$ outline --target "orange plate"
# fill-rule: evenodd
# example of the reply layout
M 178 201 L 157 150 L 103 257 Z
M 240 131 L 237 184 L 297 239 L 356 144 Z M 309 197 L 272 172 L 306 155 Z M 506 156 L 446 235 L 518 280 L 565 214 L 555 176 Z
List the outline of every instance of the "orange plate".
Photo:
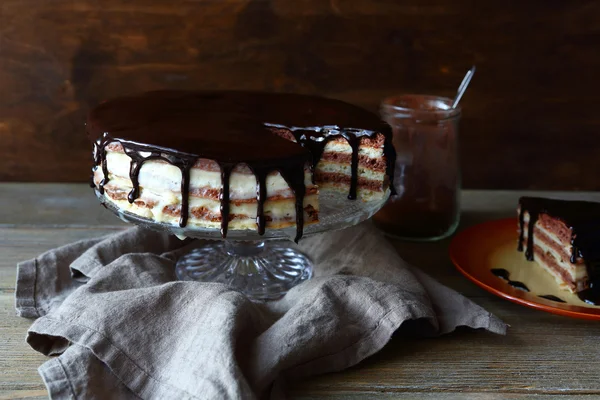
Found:
M 451 242 L 449 250 L 450 258 L 458 270 L 477 285 L 496 295 L 522 305 L 552 313 L 580 319 L 600 320 L 600 307 L 590 305 L 562 303 L 547 300 L 531 293 L 514 288 L 491 272 L 492 268 L 507 268 L 509 264 L 513 266 L 523 263 L 524 255 L 516 250 L 518 238 L 517 233 L 517 218 L 511 218 L 486 222 L 466 229 L 457 234 Z M 527 262 L 533 268 L 539 268 L 539 274 L 548 274 L 542 278 L 552 280 L 551 275 L 532 262 Z M 570 297 L 576 299 L 574 295 L 560 291 L 557 285 L 553 285 L 562 298 Z M 498 252 L 502 252 L 503 265 L 499 265 Z M 581 301 L 577 298 L 574 302 Z

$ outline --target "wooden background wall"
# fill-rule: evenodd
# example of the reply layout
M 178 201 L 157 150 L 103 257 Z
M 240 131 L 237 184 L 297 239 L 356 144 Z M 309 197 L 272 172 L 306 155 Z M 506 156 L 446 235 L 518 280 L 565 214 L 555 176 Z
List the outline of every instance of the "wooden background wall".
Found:
M 343 99 L 376 110 L 382 97 L 401 92 L 420 92 L 452 96 L 466 69 L 474 63 L 479 69 L 463 102 L 464 114 L 461 127 L 461 152 L 465 186 L 472 188 L 533 188 L 600 189 L 600 1 L 532 0 L 480 1 L 470 0 L 37 0 L 0 0 L 0 181 L 86 181 L 91 152 L 82 128 L 86 109 L 102 99 L 127 93 L 160 88 L 228 88 L 315 93 Z

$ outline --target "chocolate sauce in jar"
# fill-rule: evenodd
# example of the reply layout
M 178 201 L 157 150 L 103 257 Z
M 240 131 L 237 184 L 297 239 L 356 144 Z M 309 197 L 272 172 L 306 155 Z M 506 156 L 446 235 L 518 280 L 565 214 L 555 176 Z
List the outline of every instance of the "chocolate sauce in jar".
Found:
M 452 234 L 458 224 L 459 216 L 460 176 L 458 162 L 457 137 L 460 109 L 450 109 L 451 99 L 431 96 L 413 95 L 405 95 L 385 99 L 382 108 L 383 117 L 393 127 L 393 142 L 397 152 L 393 184 L 396 194 L 390 200 L 373 218 L 376 225 L 390 236 L 412 240 L 437 240 Z

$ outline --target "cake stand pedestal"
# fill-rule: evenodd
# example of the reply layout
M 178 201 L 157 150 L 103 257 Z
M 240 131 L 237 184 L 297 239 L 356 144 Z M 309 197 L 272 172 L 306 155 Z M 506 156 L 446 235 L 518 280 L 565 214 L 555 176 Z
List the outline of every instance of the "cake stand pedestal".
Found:
M 273 300 L 281 297 L 293 287 L 312 277 L 313 264 L 309 256 L 298 249 L 291 239 L 295 236 L 296 228 L 276 229 L 268 229 L 262 236 L 253 230 L 229 230 L 226 240 L 221 238 L 219 230 L 199 227 L 189 224 L 184 228 L 166 223 L 157 222 L 123 210 L 96 191 L 97 196 L 107 209 L 119 216 L 123 221 L 156 230 L 164 231 L 182 237 L 208 240 L 178 259 L 176 266 L 176 275 L 179 280 L 189 281 L 225 283 L 233 289 L 242 292 L 251 299 L 257 301 Z M 387 202 L 388 192 L 383 199 L 370 201 L 348 200 L 345 194 L 326 190 L 322 190 L 319 195 L 320 210 L 318 223 L 304 226 L 304 237 L 315 234 L 353 226 L 369 218 Z
M 225 240 L 218 243 L 209 243 L 195 249 L 179 259 L 176 265 L 176 274 L 178 279 L 207 282 L 222 282 L 253 299 L 260 300 L 276 299 L 284 295 L 288 290 L 312 276 L 312 262 L 308 256 L 285 242 L 271 241 L 233 241 Z

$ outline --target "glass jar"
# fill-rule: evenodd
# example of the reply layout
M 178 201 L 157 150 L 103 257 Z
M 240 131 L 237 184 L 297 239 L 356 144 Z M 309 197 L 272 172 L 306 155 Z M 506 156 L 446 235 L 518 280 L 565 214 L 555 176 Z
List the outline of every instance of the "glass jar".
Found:
M 384 99 L 381 110 L 382 118 L 393 128 L 393 143 L 397 153 L 395 169 L 394 184 L 397 194 L 391 197 L 387 204 L 373 217 L 374 223 L 389 236 L 403 239 L 427 241 L 439 240 L 452 234 L 458 225 L 460 213 L 459 199 L 461 182 L 459 168 L 457 143 L 458 123 L 461 113 L 461 108 L 451 109 L 452 99 L 441 97 L 421 95 L 400 95 Z

